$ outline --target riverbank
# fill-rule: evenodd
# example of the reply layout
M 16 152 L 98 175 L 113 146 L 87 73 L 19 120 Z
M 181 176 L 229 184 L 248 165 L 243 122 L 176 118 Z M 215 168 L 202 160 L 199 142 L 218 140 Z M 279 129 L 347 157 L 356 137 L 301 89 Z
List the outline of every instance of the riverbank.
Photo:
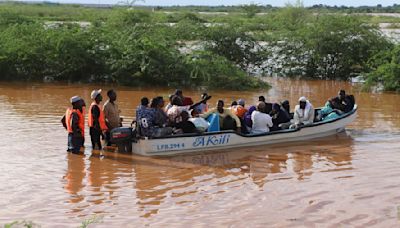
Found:
M 174 12 L 166 13 L 162 11 L 124 7 L 105 9 L 88 8 L 71 5 L 50 5 L 0 4 L 0 38 L 2 42 L 0 49 L 0 80 L 86 82 L 84 83 L 104 82 L 135 86 L 150 85 L 167 85 L 173 87 L 200 87 L 241 90 L 269 88 L 267 84 L 252 75 L 278 75 L 284 77 L 296 76 L 320 79 L 334 79 L 347 80 L 357 75 L 366 75 L 377 70 L 382 52 L 388 52 L 395 47 L 394 42 L 380 32 L 377 22 L 373 17 L 362 15 L 346 15 L 342 13 L 319 13 L 299 5 L 292 5 L 272 11 L 265 15 L 250 15 L 237 13 L 226 15 L 212 15 L 195 12 Z M 200 43 L 194 48 L 184 46 L 193 41 Z M 75 21 L 86 21 L 84 25 Z

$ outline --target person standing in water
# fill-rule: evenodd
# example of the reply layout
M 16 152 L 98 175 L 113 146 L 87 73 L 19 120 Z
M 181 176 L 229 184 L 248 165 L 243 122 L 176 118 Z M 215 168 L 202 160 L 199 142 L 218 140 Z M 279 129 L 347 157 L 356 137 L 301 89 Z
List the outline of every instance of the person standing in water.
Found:
M 117 96 L 116 92 L 112 89 L 107 92 L 107 96 L 110 98 L 104 103 L 103 110 L 106 123 L 108 129 L 106 133 L 106 144 L 107 146 L 111 146 L 110 139 L 110 132 L 115 128 L 121 127 L 122 125 L 122 119 L 120 116 L 120 111 L 117 104 L 115 102 L 117 98 Z
M 92 145 L 92 148 L 95 149 L 97 144 L 99 150 L 103 149 L 102 148 L 102 147 L 100 139 L 101 136 L 104 140 L 104 136 L 103 132 L 107 132 L 108 128 L 105 122 L 105 119 L 103 111 L 100 105 L 100 104 L 102 100 L 101 89 L 97 90 L 93 90 L 91 94 L 91 98 L 93 101 L 89 109 L 88 118 L 88 124 L 90 129 L 90 133 Z
M 83 106 L 85 103 L 83 99 L 78 96 L 73 96 L 70 100 L 72 107 L 67 109 L 65 114 L 61 121 L 68 132 L 68 151 L 77 154 L 80 152 L 80 148 L 83 146 L 84 138 L 84 125 Z

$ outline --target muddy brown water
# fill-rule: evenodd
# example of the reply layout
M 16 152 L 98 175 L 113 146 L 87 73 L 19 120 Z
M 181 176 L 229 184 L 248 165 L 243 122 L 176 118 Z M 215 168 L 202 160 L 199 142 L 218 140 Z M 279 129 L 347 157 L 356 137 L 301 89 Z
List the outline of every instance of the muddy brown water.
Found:
M 292 107 L 299 96 L 306 95 L 315 106 L 321 106 L 341 88 L 355 95 L 359 108 L 358 117 L 355 122 L 347 127 L 346 133 L 308 142 L 301 142 L 282 145 L 263 146 L 168 157 L 154 158 L 91 150 L 90 142 L 86 141 L 85 154 L 75 155 L 66 152 L 66 133 L 60 124 L 60 118 L 68 105 L 68 99 L 74 95 L 81 95 L 89 102 L 90 91 L 98 86 L 0 83 L 0 226 L 13 221 L 29 220 L 44 227 L 78 227 L 85 219 L 96 218 L 101 221 L 95 227 L 165 227 L 204 227 L 208 226 L 263 227 L 350 227 L 355 226 L 400 227 L 400 95 L 391 93 L 361 93 L 358 87 L 344 82 L 324 81 L 286 80 L 270 79 L 273 88 L 268 91 L 237 92 L 227 91 L 208 91 L 213 97 L 210 103 L 214 104 L 219 97 L 230 103 L 231 99 L 244 98 L 248 104 L 256 102 L 261 93 L 270 101 L 290 100 Z M 134 109 L 142 96 L 168 95 L 173 89 L 163 88 L 141 89 L 117 87 L 118 101 L 127 126 L 134 113 Z M 198 98 L 201 90 L 184 90 L 185 95 Z M 110 88 L 103 85 L 102 90 Z

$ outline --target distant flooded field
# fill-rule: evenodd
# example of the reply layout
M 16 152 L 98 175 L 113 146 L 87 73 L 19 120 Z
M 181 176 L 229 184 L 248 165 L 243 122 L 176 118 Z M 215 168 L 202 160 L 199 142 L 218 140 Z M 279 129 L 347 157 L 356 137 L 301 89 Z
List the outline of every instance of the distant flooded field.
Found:
M 317 227 L 396 227 L 400 226 L 400 118 L 399 93 L 364 93 L 348 82 L 308 80 L 268 79 L 273 88 L 268 91 L 207 91 L 213 97 L 210 102 L 213 106 L 218 99 L 223 99 L 229 104 L 233 99 L 244 98 L 247 104 L 255 104 L 260 94 L 272 102 L 288 99 L 293 107 L 300 96 L 306 95 L 315 106 L 321 106 L 341 88 L 354 95 L 359 108 L 357 120 L 348 127 L 345 133 L 313 141 L 236 149 L 181 156 L 154 158 L 100 151 L 92 151 L 87 134 L 84 154 L 78 155 L 67 153 L 67 133 L 59 122 L 72 95 L 81 95 L 89 103 L 90 92 L 100 86 L 55 84 L 0 83 L 0 133 L 3 137 L 0 141 L 0 226 L 13 221 L 28 220 L 45 227 L 77 227 L 87 218 L 97 218 L 102 221 L 95 227 L 142 227 L 147 225 L 157 227 L 195 227 L 215 226 L 262 227 L 290 227 L 294 226 Z M 117 101 L 124 117 L 124 124 L 128 127 L 141 97 L 168 96 L 175 88 L 158 88 L 144 89 L 124 87 L 115 87 L 118 94 Z M 184 94 L 198 101 L 202 90 L 184 90 Z M 110 87 L 101 87 L 105 91 Z

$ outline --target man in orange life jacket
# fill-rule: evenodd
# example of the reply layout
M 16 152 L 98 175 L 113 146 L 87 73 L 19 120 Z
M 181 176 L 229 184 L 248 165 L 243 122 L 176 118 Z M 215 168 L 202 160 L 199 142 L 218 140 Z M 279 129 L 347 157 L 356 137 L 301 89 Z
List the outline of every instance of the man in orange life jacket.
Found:
M 83 145 L 84 139 L 84 124 L 83 107 L 85 104 L 84 100 L 78 96 L 73 96 L 70 100 L 73 107 L 67 109 L 65 114 L 61 121 L 68 132 L 68 151 L 77 154 L 79 153 L 80 149 Z
M 106 132 L 108 128 L 105 122 L 105 119 L 104 114 L 100 105 L 101 100 L 102 102 L 101 89 L 98 90 L 93 90 L 91 94 L 91 98 L 93 101 L 89 109 L 88 116 L 88 124 L 90 128 L 90 133 L 92 145 L 92 148 L 95 149 L 97 144 L 99 150 L 103 149 L 102 148 L 100 139 L 100 135 L 104 140 L 104 136 L 103 132 Z

